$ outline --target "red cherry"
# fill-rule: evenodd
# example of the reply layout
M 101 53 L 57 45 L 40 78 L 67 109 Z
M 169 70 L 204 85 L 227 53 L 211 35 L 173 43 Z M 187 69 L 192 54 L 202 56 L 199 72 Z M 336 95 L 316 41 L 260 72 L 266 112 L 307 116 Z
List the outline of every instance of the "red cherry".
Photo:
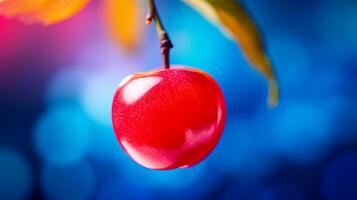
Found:
M 129 156 L 138 163 L 147 168 L 165 170 L 169 169 L 190 167 L 202 161 L 214 148 L 217 144 L 223 131 L 226 117 L 226 107 L 223 94 L 215 80 L 206 73 L 202 71 L 185 67 L 175 67 L 168 69 L 162 69 L 144 73 L 140 73 L 132 75 L 123 80 L 116 92 L 113 102 L 112 111 L 112 118 L 115 132 L 119 142 Z

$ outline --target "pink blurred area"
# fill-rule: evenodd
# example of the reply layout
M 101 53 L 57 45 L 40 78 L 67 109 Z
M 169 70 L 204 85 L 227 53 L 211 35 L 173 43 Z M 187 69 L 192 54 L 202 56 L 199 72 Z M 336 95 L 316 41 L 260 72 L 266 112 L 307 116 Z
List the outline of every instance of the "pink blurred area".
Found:
M 15 54 L 19 47 L 23 47 L 25 42 L 25 34 L 27 34 L 23 31 L 24 25 L 23 27 L 20 23 L 15 20 L 9 20 L 2 17 L 0 17 L 0 69 L 1 71 L 0 76 L 4 73 L 6 66 L 7 68 L 6 61 L 11 59 L 10 57 Z
M 17 65 L 10 65 L 10 63 L 21 60 L 25 61 L 30 58 L 37 59 L 47 59 L 49 56 L 53 62 L 61 65 L 65 64 L 75 55 L 83 44 L 91 38 L 96 37 L 99 23 L 98 8 L 94 2 L 85 7 L 85 8 L 72 18 L 56 24 L 47 26 L 36 24 L 27 25 L 20 22 L 15 19 L 11 19 L 0 17 L 0 69 L 3 76 L 9 66 L 13 67 Z M 52 66 L 39 66 L 42 67 L 54 67 Z

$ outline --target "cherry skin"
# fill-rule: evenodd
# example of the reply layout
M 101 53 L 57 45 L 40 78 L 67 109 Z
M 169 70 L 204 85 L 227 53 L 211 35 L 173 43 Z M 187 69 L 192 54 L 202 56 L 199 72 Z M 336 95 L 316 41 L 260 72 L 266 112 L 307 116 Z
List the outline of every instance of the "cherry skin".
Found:
M 112 107 L 112 119 L 115 133 L 119 142 L 127 154 L 138 163 L 146 168 L 162 170 L 190 167 L 202 161 L 216 146 L 221 136 L 224 126 L 226 118 L 226 107 L 223 94 L 215 80 L 206 73 L 199 70 L 186 67 L 174 67 L 169 69 L 161 69 L 148 72 L 135 74 L 125 78 L 119 86 L 115 94 Z

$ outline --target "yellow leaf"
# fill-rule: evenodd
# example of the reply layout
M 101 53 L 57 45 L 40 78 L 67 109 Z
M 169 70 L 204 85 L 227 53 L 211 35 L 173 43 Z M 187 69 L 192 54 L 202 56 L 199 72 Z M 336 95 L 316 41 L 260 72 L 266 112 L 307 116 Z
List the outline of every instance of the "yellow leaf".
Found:
M 104 0 L 104 12 L 108 27 L 111 34 L 114 38 L 124 49 L 124 50 L 131 51 L 135 50 L 139 45 L 141 41 L 143 33 L 143 29 L 145 20 L 143 6 L 140 0 Z
M 208 19 L 220 27 L 224 33 L 236 41 L 239 45 L 247 60 L 265 76 L 268 82 L 269 90 L 269 97 L 268 102 L 270 106 L 276 106 L 279 100 L 279 90 L 277 81 L 270 61 L 265 52 L 263 44 L 262 38 L 257 27 L 242 5 L 238 1 L 232 0 L 183 0 L 183 1 L 197 10 Z
M 47 25 L 59 22 L 64 20 L 72 16 L 81 10 L 90 0 L 0 0 L 0 15 L 8 17 L 13 17 L 18 19 L 27 23 L 41 23 Z

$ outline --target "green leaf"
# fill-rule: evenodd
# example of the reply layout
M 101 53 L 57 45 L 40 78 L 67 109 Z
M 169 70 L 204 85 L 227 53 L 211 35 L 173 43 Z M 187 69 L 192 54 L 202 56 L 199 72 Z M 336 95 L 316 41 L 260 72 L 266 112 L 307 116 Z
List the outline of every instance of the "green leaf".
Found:
M 273 69 L 270 61 L 265 52 L 262 37 L 256 25 L 252 19 L 248 14 L 240 2 L 233 0 L 182 0 L 187 4 L 191 6 L 198 11 L 210 21 L 217 25 L 227 36 L 235 40 L 241 49 L 247 60 L 264 75 L 268 82 L 269 92 L 268 104 L 271 106 L 277 105 L 279 98 L 279 86 Z

